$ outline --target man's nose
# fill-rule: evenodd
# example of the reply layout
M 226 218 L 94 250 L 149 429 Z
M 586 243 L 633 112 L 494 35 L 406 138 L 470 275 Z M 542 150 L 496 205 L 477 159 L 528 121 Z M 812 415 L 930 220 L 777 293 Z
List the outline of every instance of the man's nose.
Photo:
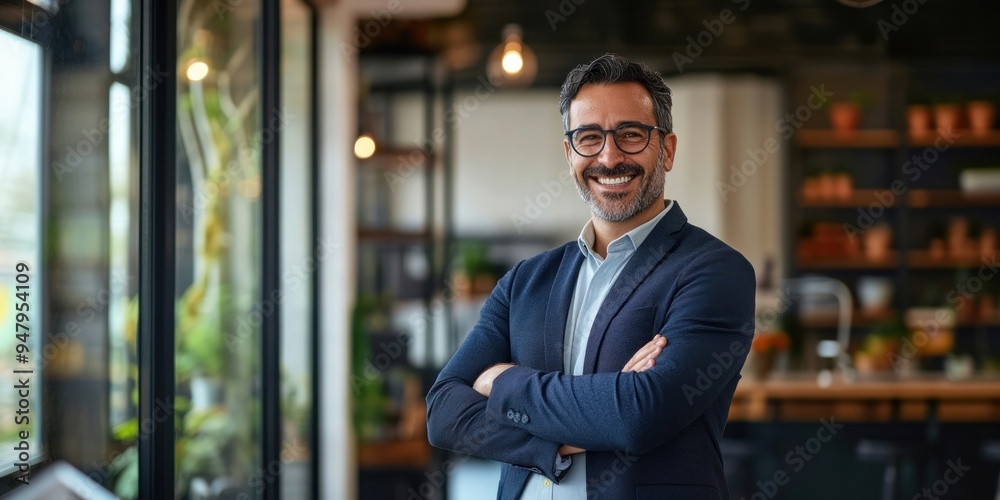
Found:
M 626 154 L 618 148 L 618 146 L 614 139 L 614 132 L 608 131 L 610 132 L 605 132 L 605 144 L 598 156 L 598 161 L 609 168 L 613 168 L 617 165 L 624 162 Z

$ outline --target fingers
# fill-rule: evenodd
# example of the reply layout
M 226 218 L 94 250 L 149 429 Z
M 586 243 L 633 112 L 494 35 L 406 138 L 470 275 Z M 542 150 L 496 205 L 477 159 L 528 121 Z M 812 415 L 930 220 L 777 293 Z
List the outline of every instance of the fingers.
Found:
M 558 452 L 561 456 L 565 457 L 571 455 L 583 452 L 587 450 L 569 445 L 563 445 L 559 448 Z
M 622 371 L 627 372 L 631 371 L 640 372 L 650 368 L 655 365 L 655 358 L 661 353 L 663 348 L 667 345 L 667 339 L 658 333 L 648 343 L 638 350 L 626 364 Z

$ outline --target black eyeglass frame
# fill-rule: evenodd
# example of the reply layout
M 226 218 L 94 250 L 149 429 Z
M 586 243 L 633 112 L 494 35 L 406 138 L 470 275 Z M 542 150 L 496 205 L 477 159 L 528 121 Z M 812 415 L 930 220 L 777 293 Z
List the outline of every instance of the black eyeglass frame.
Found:
M 613 129 L 604 129 L 594 126 L 583 126 L 563 133 L 574 152 L 583 157 L 593 157 L 599 155 L 607 145 L 607 134 L 612 133 L 613 140 L 617 148 L 627 154 L 638 154 L 643 152 L 648 146 L 651 141 L 652 134 L 652 130 L 659 130 L 664 136 L 671 132 L 658 126 L 649 125 L 638 122 L 624 123 Z M 633 152 L 625 150 L 618 141 L 618 137 L 615 132 L 627 127 L 637 127 L 645 128 L 647 132 L 647 139 L 645 144 L 639 149 Z M 594 154 L 582 154 L 576 147 L 572 139 L 573 134 L 582 130 L 588 130 L 597 132 L 601 132 L 603 141 L 601 146 Z

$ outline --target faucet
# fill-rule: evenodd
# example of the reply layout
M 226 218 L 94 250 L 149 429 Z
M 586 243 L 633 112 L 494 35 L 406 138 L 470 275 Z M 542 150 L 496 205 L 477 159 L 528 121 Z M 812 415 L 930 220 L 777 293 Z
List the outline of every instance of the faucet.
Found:
M 801 296 L 833 296 L 837 301 L 839 306 L 837 334 L 837 340 L 822 340 L 817 345 L 817 353 L 820 357 L 832 359 L 836 357 L 836 366 L 841 372 L 845 381 L 852 382 L 856 379 L 857 374 L 847 350 L 850 342 L 851 320 L 853 305 L 852 295 L 848 287 L 841 281 L 829 277 L 815 276 L 814 277 L 792 278 L 783 282 L 787 294 L 796 293 Z M 828 387 L 833 381 L 833 372 L 827 368 L 823 368 L 818 375 L 818 382 L 821 387 Z

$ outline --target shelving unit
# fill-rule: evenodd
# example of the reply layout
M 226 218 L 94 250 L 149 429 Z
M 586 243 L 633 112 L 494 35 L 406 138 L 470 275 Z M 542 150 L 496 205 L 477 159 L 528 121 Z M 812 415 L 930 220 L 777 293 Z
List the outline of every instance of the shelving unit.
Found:
M 786 186 L 788 190 L 785 240 L 791 259 L 787 267 L 792 277 L 820 273 L 846 282 L 858 300 L 856 281 L 865 275 L 892 279 L 894 291 L 891 310 L 899 316 L 911 307 L 947 306 L 947 293 L 984 265 L 980 252 L 957 259 L 942 251 L 930 252 L 929 239 L 943 237 L 943 226 L 953 218 L 967 217 L 974 229 L 978 223 L 1000 229 L 1000 193 L 972 193 L 959 190 L 958 170 L 967 167 L 1000 166 L 1000 130 L 910 133 L 907 122 L 907 104 L 914 89 L 959 95 L 986 92 L 987 77 L 961 78 L 951 73 L 966 71 L 941 65 L 921 67 L 890 63 L 866 66 L 862 64 L 808 67 L 789 76 L 789 109 L 796 109 L 809 94 L 809 87 L 820 80 L 837 95 L 844 96 L 855 89 L 872 93 L 879 107 L 864 111 L 860 129 L 848 132 L 831 130 L 826 110 L 819 110 L 795 133 L 789 153 L 792 167 Z M 851 224 L 865 232 L 878 223 L 890 226 L 892 233 L 892 252 L 886 258 L 872 261 L 862 251 L 846 252 L 843 258 L 801 258 L 798 243 L 817 222 Z M 813 189 L 803 189 L 804 178 L 822 171 L 849 172 L 855 182 L 852 190 L 818 197 Z M 1000 320 L 964 320 L 957 325 L 960 330 L 974 330 L 1000 339 Z M 913 168 L 905 169 L 908 161 L 929 148 L 934 148 L 930 165 L 915 176 Z M 886 318 L 855 318 L 851 328 L 861 330 L 879 326 Z M 802 319 L 801 324 L 809 329 L 834 330 L 835 321 Z M 987 342 L 994 356 L 998 350 L 996 341 Z M 1000 285 L 986 283 L 983 288 L 1000 290 Z M 1000 74 L 999 66 L 985 71 L 991 75 Z M 997 104 L 1000 93 L 990 99 Z
M 451 106 L 452 87 L 435 54 L 389 55 L 362 53 L 358 64 L 362 78 L 359 133 L 370 135 L 377 144 L 374 155 L 356 161 L 358 182 L 356 234 L 357 242 L 357 300 L 377 303 L 373 317 L 363 318 L 365 338 L 353 340 L 366 343 L 370 351 L 368 362 L 380 372 L 385 381 L 383 398 L 396 402 L 382 409 L 389 412 L 383 435 L 373 440 L 358 436 L 359 497 L 385 498 L 388 492 L 419 488 L 428 469 L 433 469 L 443 454 L 431 448 L 421 430 L 425 429 L 423 397 L 439 368 L 433 356 L 437 320 L 433 305 L 444 291 L 444 275 L 452 236 L 450 191 L 452 130 L 444 115 Z

